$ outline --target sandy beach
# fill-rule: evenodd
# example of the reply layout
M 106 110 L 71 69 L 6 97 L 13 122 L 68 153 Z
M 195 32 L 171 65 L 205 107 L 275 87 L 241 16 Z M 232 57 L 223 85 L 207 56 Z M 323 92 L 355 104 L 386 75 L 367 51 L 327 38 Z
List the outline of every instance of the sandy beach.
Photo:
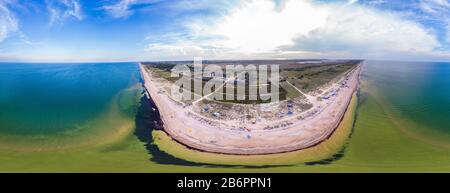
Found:
M 152 73 L 145 69 L 141 63 L 140 68 L 145 88 L 149 95 L 155 103 L 159 110 L 164 129 L 174 140 L 189 147 L 203 151 L 227 154 L 247 155 L 268 154 L 287 152 L 308 148 L 317 145 L 328 138 L 338 126 L 343 117 L 353 95 L 358 89 L 359 76 L 361 71 L 361 66 L 359 65 L 342 77 L 342 80 L 337 82 L 328 88 L 339 90 L 336 95 L 326 100 L 317 100 L 313 97 L 307 96 L 315 106 L 313 108 L 299 115 L 284 118 L 279 120 L 249 125 L 247 130 L 238 130 L 231 126 L 225 122 L 212 125 L 203 122 L 206 118 L 193 112 L 192 106 L 185 106 L 172 100 L 168 95 L 160 91 L 161 87 L 152 77 Z M 283 125 L 272 129 L 265 129 L 269 125 Z M 283 124 L 288 121 L 292 124 Z

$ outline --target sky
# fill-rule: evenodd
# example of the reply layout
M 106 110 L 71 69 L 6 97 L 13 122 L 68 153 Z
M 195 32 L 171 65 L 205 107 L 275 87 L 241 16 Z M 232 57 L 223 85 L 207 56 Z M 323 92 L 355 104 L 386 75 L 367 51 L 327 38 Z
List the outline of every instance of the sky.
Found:
M 294 59 L 324 58 L 333 59 L 367 59 L 390 60 L 450 61 L 450 0 L 265 0 L 74 0 L 0 0 L 0 61 L 49 62 L 138 61 L 181 60 L 191 60 L 195 57 L 201 57 L 205 59 Z

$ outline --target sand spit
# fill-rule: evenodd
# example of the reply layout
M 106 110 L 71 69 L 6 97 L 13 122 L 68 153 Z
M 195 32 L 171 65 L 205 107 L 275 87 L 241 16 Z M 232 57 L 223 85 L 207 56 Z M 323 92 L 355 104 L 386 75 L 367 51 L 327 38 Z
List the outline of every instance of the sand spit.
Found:
M 317 100 L 311 101 L 314 106 L 309 110 L 299 115 L 288 117 L 280 120 L 245 126 L 249 129 L 239 130 L 229 126 L 225 121 L 217 123 L 213 125 L 206 123 L 204 118 L 192 111 L 193 106 L 186 106 L 174 101 L 166 94 L 162 92 L 157 82 L 153 81 L 152 77 L 152 73 L 145 69 L 141 63 L 140 67 L 141 73 L 147 93 L 155 103 L 158 108 L 165 131 L 175 140 L 189 147 L 204 151 L 226 154 L 247 155 L 270 154 L 288 152 L 308 148 L 314 146 L 327 139 L 334 131 L 337 128 L 349 105 L 353 94 L 357 91 L 361 66 L 354 68 L 328 89 L 334 91 L 332 96 L 328 96 L 323 100 Z M 267 130 L 268 126 L 277 126 Z M 284 124 L 287 120 L 290 124 Z

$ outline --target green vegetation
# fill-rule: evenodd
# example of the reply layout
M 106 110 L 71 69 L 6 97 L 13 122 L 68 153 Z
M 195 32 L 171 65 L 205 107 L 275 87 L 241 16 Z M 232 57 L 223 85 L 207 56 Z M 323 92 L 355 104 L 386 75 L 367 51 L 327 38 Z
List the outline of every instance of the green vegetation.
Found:
M 295 87 L 289 84 L 285 81 L 284 81 L 280 83 L 281 88 L 284 90 L 285 90 L 286 94 L 286 98 L 289 99 L 293 99 L 298 97 L 305 98 L 305 96 L 300 93 Z
M 147 69 L 154 73 L 154 75 L 160 78 L 166 79 L 167 80 L 171 82 L 175 82 L 181 78 L 179 77 L 171 77 L 171 73 L 170 70 L 167 70 L 150 66 L 147 66 Z
M 303 91 L 308 92 L 313 91 L 328 83 L 342 74 L 352 69 L 356 65 L 352 64 L 334 64 L 332 65 L 324 65 L 308 67 L 286 69 L 282 71 L 280 76 L 284 79 Z
M 258 94 L 256 97 L 258 99 L 254 100 L 250 100 L 250 89 L 247 85 L 245 88 L 245 95 L 244 93 L 245 99 L 243 100 L 238 100 L 238 93 L 236 85 L 232 86 L 234 85 L 227 84 L 224 88 L 223 92 L 223 96 L 222 100 L 216 100 L 218 101 L 230 103 L 251 104 L 252 104 L 270 103 L 272 99 L 264 100 L 260 97 L 259 90 L 257 90 Z M 280 101 L 288 99 L 287 98 L 288 92 L 282 87 L 278 87 L 274 88 L 279 91 L 278 92 L 270 93 L 272 92 L 271 88 L 272 89 L 270 85 L 263 85 L 265 86 L 258 85 L 259 89 L 263 88 L 261 87 L 266 87 L 267 93 L 268 94 L 278 95 Z M 230 98 L 235 98 L 233 99 L 228 99 L 227 97 L 226 88 L 227 90 L 229 86 L 230 87 L 234 90 L 234 95 L 230 97 L 228 96 Z M 222 91 L 218 91 L 219 93 Z
M 292 67 L 282 68 L 280 76 L 281 80 L 278 91 L 279 100 L 293 99 L 302 95 L 293 87 L 285 82 L 288 81 L 296 87 L 306 92 L 313 91 L 326 84 L 356 66 L 352 61 L 348 63 L 338 64 L 304 64 L 299 67 Z M 218 101 L 231 103 L 252 104 L 268 103 L 272 100 L 262 100 L 258 93 L 257 100 L 250 100 L 249 89 L 250 86 L 255 86 L 259 88 L 265 87 L 270 94 L 271 90 L 271 85 L 260 85 L 258 80 L 255 82 L 250 82 L 248 74 L 245 75 L 245 100 L 238 99 L 237 92 L 237 82 L 227 83 L 222 89 L 217 91 L 219 94 L 223 92 L 223 99 L 218 99 Z M 174 82 L 180 79 L 179 77 L 171 77 L 171 70 L 176 64 L 154 63 L 156 64 L 146 64 L 147 68 L 156 74 L 157 77 L 163 78 L 171 82 Z M 193 98 L 203 96 L 203 92 L 194 90 L 194 76 L 191 77 L 191 88 L 182 88 L 191 91 Z M 226 89 L 229 87 L 234 88 L 234 95 L 231 99 L 227 98 Z M 202 80 L 202 89 L 209 79 L 206 78 Z M 213 101 L 213 96 L 209 98 Z M 189 70 L 193 71 L 192 66 Z M 214 91 L 216 88 L 212 87 Z M 184 101 L 188 103 L 191 101 Z

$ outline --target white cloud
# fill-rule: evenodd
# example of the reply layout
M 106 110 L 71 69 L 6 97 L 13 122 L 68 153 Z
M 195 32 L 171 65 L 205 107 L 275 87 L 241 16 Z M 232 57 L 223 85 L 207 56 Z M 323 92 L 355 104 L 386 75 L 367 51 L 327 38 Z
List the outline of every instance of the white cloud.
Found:
M 164 40 L 164 44 L 152 41 L 145 50 L 149 52 L 151 56 L 169 56 L 188 59 L 194 54 L 198 55 L 216 57 L 242 57 L 238 55 L 246 54 L 249 57 L 273 54 L 279 46 L 294 44 L 293 39 L 299 35 L 305 34 L 314 29 L 320 26 L 325 22 L 327 15 L 326 10 L 312 10 L 311 5 L 306 2 L 300 1 L 287 2 L 283 7 L 282 11 L 277 11 L 277 6 L 274 2 L 268 1 L 254 0 L 256 1 L 245 1 L 235 8 L 230 10 L 227 15 L 217 18 L 201 18 L 188 21 L 185 25 L 190 34 L 167 34 L 151 38 L 154 40 Z M 294 26 L 292 21 L 297 18 Z M 298 19 L 300 18 L 309 18 L 307 19 Z
M 315 7 L 310 3 L 306 1 L 290 1 L 285 3 L 282 9 L 278 11 L 275 3 L 271 1 L 263 1 L 262 0 L 245 2 L 237 8 L 233 10 L 226 16 L 218 20 L 218 24 L 210 28 L 207 27 L 202 29 L 206 35 L 223 37 L 219 44 L 223 47 L 244 52 L 261 52 L 274 51 L 280 46 L 293 44 L 293 38 L 300 35 L 305 35 L 312 30 L 324 25 L 328 16 L 328 10 L 319 7 Z
M 375 54 L 394 52 L 431 52 L 440 46 L 434 35 L 417 23 L 403 19 L 395 14 L 373 10 L 363 7 L 332 7 L 333 11 L 330 14 L 325 25 L 311 31 L 306 35 L 301 36 L 296 39 L 296 44 L 293 48 L 318 51 L 350 51 L 361 55 L 377 53 Z
M 368 2 L 368 4 L 375 5 L 383 4 L 388 3 L 386 0 L 370 0 L 372 1 Z
M 193 45 L 185 44 L 172 45 L 153 43 L 154 44 L 149 44 L 145 49 L 146 52 L 150 53 L 151 57 L 155 59 L 170 59 L 168 58 L 177 59 L 183 59 L 189 56 L 201 55 L 205 54 L 205 50 L 202 47 Z
M 420 7 L 424 12 L 432 14 L 438 14 L 444 12 L 449 12 L 450 5 L 450 1 L 448 0 L 421 0 L 419 3 Z
M 362 5 L 342 3 L 319 3 L 308 0 L 286 0 L 280 9 L 275 2 L 267 0 L 244 1 L 238 6 L 232 9 L 224 16 L 217 18 L 204 18 L 190 21 L 185 25 L 190 33 L 186 38 L 180 37 L 164 43 L 151 42 L 146 51 L 156 52 L 160 48 L 180 57 L 187 54 L 191 58 L 197 54 L 206 58 L 244 58 L 255 57 L 270 58 L 323 57 L 374 57 L 381 58 L 385 56 L 394 57 L 393 53 L 400 56 L 409 56 L 418 53 L 423 55 L 432 54 L 440 45 L 434 34 L 418 23 L 407 20 L 401 16 L 391 12 L 376 10 Z
M 348 4 L 350 4 L 348 5 L 354 4 L 358 2 L 358 0 L 348 0 L 347 3 Z
M 235 2 L 234 1 L 226 0 L 214 0 L 214 3 L 211 3 L 211 0 L 179 0 L 181 1 L 167 3 L 166 6 L 172 11 L 191 11 L 206 10 L 210 10 L 219 11 L 228 9 L 231 6 L 235 4 Z
M 214 40 L 205 39 L 201 40 L 197 39 L 192 35 L 179 32 L 175 32 L 173 33 L 155 34 L 147 37 L 146 40 L 148 43 L 144 50 L 146 52 L 145 56 L 153 59 L 160 60 L 179 60 L 192 59 L 192 56 L 206 56 L 217 55 L 216 50 L 222 49 L 222 47 L 216 46 L 214 44 Z
M 428 14 L 428 19 L 438 23 L 442 26 L 443 30 L 445 30 L 445 36 L 444 38 L 447 44 L 450 44 L 450 0 L 421 0 L 419 3 L 419 7 L 424 13 Z
M 446 34 L 444 35 L 446 35 L 445 39 L 448 44 L 450 44 L 450 21 L 447 21 L 446 30 Z
M 84 17 L 82 11 L 80 2 L 77 0 L 46 0 L 47 6 L 50 16 L 50 25 L 57 24 L 62 24 L 66 19 L 73 18 L 78 20 L 82 20 Z
M 108 5 L 104 5 L 101 9 L 105 10 L 108 14 L 115 18 L 120 18 L 127 17 L 133 14 L 135 12 L 132 10 L 132 6 L 139 5 L 144 5 L 151 4 L 163 1 L 164 0 L 119 0 L 114 3 Z
M 18 21 L 14 15 L 13 15 L 8 7 L 8 5 L 10 2 L 11 1 L 0 0 L 0 42 L 1 42 L 7 38 L 10 34 L 10 33 L 15 32 L 18 30 Z

